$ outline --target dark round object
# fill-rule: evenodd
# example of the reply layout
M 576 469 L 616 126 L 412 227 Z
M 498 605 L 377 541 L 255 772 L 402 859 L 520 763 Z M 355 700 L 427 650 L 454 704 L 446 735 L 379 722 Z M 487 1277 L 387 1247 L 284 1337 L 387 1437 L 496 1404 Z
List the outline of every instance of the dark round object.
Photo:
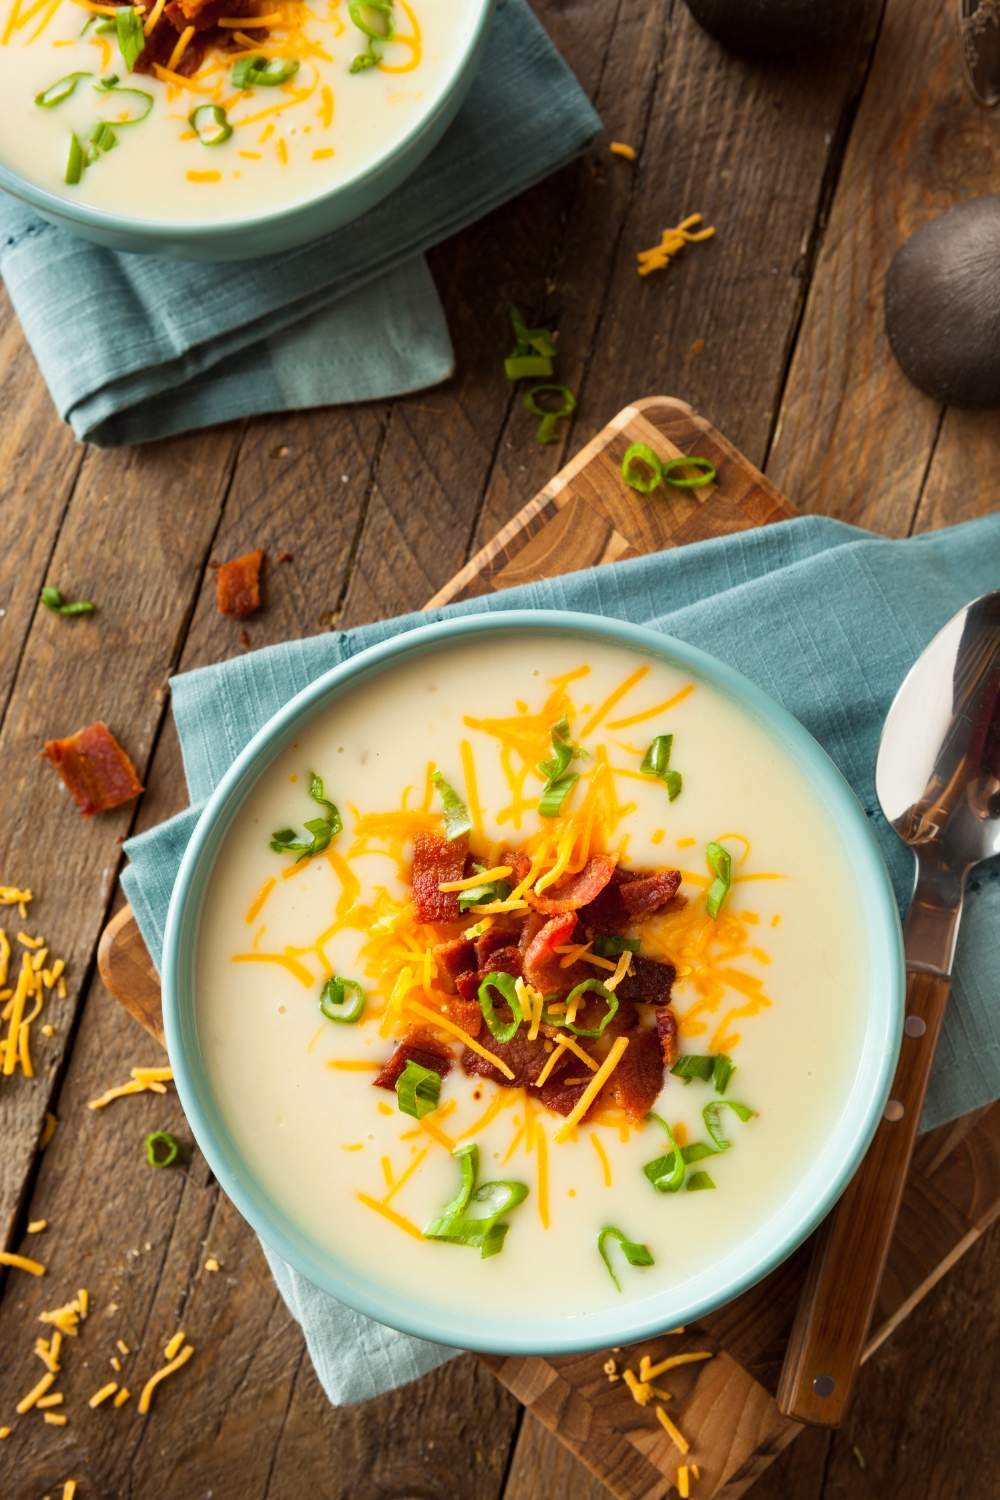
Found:
M 923 393 L 943 404 L 965 409 L 1000 408 L 1000 193 L 973 199 L 954 208 L 917 230 L 895 253 L 886 281 L 885 320 L 890 345 L 904 373 Z
M 698 23 L 727 49 L 741 56 L 758 60 L 776 59 L 834 42 L 860 14 L 863 0 L 687 0 L 688 7 Z

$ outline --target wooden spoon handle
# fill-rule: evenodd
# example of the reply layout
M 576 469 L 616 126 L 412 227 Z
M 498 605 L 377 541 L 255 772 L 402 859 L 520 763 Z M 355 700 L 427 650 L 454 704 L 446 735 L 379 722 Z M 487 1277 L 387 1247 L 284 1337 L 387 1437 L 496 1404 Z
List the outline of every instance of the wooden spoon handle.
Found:
M 820 1229 L 782 1371 L 777 1397 L 781 1413 L 800 1422 L 833 1428 L 842 1424 L 867 1336 L 904 1189 L 951 981 L 937 972 L 913 968 L 907 973 L 906 1016 L 901 1052 L 888 1104 L 869 1151 L 842 1197 Z

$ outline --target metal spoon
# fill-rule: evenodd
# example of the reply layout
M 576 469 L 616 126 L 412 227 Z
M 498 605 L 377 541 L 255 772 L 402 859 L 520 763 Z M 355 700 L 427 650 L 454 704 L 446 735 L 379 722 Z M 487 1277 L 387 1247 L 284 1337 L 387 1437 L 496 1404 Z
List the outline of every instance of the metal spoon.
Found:
M 852 1182 L 820 1231 L 785 1361 L 777 1399 L 782 1412 L 798 1421 L 834 1427 L 842 1422 L 868 1332 L 905 1185 L 950 985 L 954 952 L 967 874 L 980 861 L 1000 851 L 1000 591 L 982 596 L 957 614 L 926 648 L 900 687 L 885 723 L 877 758 L 876 789 L 885 817 L 917 856 L 916 884 L 904 929 L 907 981 L 904 1035 L 890 1098 L 872 1144 Z

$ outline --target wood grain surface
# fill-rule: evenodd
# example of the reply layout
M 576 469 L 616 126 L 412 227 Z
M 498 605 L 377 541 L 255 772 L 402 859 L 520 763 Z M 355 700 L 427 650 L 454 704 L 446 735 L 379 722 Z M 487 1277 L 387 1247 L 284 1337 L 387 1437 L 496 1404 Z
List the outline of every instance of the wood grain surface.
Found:
M 158 1051 L 113 1003 L 92 969 L 130 811 L 86 823 L 27 766 L 43 738 L 102 712 L 119 725 L 149 787 L 131 826 L 148 828 L 187 802 L 164 686 L 166 674 L 239 653 L 238 627 L 215 616 L 207 560 L 266 546 L 265 607 L 248 625 L 252 646 L 422 606 L 637 392 L 674 391 L 700 409 L 796 502 L 902 536 L 1000 506 L 997 414 L 933 413 L 890 367 L 881 328 L 881 278 L 900 236 L 945 206 L 994 186 L 994 119 L 963 98 L 954 59 L 953 6 L 937 0 L 872 0 L 864 27 L 821 59 L 758 67 L 732 58 L 697 30 L 681 0 L 538 0 L 536 11 L 603 114 L 606 134 L 584 159 L 434 252 L 431 263 L 455 339 L 457 375 L 444 386 L 398 401 L 266 418 L 119 454 L 82 453 L 55 417 L 14 319 L 0 300 L 0 605 L 1 879 L 30 880 L 39 894 L 28 925 L 69 956 L 70 999 L 50 1012 L 57 1032 L 39 1053 L 37 1079 L 0 1088 L 4 1245 L 37 1253 L 51 1268 L 40 1282 L 13 1271 L 0 1296 L 0 1421 L 39 1375 L 33 1317 L 86 1279 L 96 1311 L 64 1361 L 70 1423 L 58 1430 L 29 1413 L 0 1446 L 0 1494 L 36 1500 L 76 1476 L 81 1497 L 347 1497 L 353 1500 L 516 1500 L 596 1493 L 583 1467 L 475 1361 L 461 1359 L 402 1391 L 344 1412 L 328 1408 L 254 1240 L 211 1182 L 171 1094 L 88 1112 L 86 1101 Z M 907 1500 L 950 1495 L 992 1500 L 1000 1448 L 1000 1402 L 990 1350 L 1000 1336 L 1000 1234 L 988 1232 L 997 1188 L 983 1168 L 983 1142 L 960 1141 L 929 1175 L 934 1192 L 902 1206 L 976 1242 L 867 1361 L 844 1433 L 800 1436 L 754 1485 L 757 1500 Z M 560 332 L 559 376 L 580 395 L 580 409 L 551 450 L 533 443 L 533 423 L 502 375 L 508 300 Z M 83 1399 L 105 1379 L 112 1329 L 131 1330 L 138 1372 L 149 1372 L 182 1317 L 199 1351 L 141 1420 L 134 1406 L 90 1412 Z M 693 210 L 717 227 L 716 239 L 685 252 L 667 273 L 639 281 L 634 255 Z M 140 1140 L 157 1125 L 186 1139 L 185 1178 L 151 1179 Z M 35 604 L 45 582 L 95 597 L 106 620 L 42 619 Z M 934 1268 L 889 1265 L 904 1301 Z M 46 1108 L 60 1117 L 46 1153 L 34 1150 Z M 612 138 L 637 148 L 634 165 L 607 154 Z M 52 1229 L 29 1237 L 26 1222 L 45 1215 Z M 203 1271 L 212 1250 L 223 1271 Z

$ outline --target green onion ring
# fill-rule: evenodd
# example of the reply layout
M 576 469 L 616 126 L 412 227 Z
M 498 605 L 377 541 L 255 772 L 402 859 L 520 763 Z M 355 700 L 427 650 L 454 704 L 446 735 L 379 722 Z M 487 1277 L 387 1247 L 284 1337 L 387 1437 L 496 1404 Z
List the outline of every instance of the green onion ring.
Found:
M 159 1168 L 169 1167 L 177 1160 L 179 1153 L 179 1144 L 173 1136 L 165 1132 L 154 1132 L 147 1137 L 145 1143 L 147 1158 L 150 1165 Z M 162 1157 L 157 1156 L 157 1147 L 162 1145 L 166 1147 L 166 1155 Z
M 706 846 L 706 857 L 715 879 L 707 894 L 706 903 L 708 914 L 713 920 L 717 920 L 719 911 L 730 889 L 732 863 L 730 854 L 723 846 L 713 841 Z
M 500 971 L 488 973 L 480 984 L 478 997 L 483 1017 L 491 1034 L 497 1042 L 503 1043 L 510 1042 L 524 1018 L 513 975 Z M 489 991 L 491 987 L 496 989 L 511 1008 L 513 1019 L 509 1024 L 503 1025 L 498 1021 Z
M 216 104 L 202 104 L 192 111 L 188 118 L 188 123 L 195 132 L 201 144 L 207 147 L 217 147 L 233 136 L 233 127 L 229 124 L 226 109 Z
M 567 996 L 566 1003 L 568 1008 L 577 996 L 589 991 L 596 993 L 608 1002 L 608 1011 L 596 1028 L 591 1029 L 578 1027 L 574 1024 L 546 1014 L 543 1019 L 548 1024 L 566 1029 L 578 1036 L 593 1039 L 600 1038 L 618 1009 L 618 999 L 614 992 L 610 990 L 599 980 L 591 978 L 576 986 Z
M 438 790 L 441 796 L 445 821 L 446 840 L 451 841 L 470 831 L 474 827 L 466 805 L 439 771 L 434 771 L 430 778 Z
M 677 488 L 692 488 L 705 486 L 716 478 L 717 471 L 714 465 L 705 457 L 681 455 L 668 461 L 660 466 L 661 478 L 667 483 Z M 691 478 L 671 478 L 671 471 L 687 466 L 701 467 L 702 472 Z
M 577 407 L 576 399 L 566 386 L 554 384 L 541 384 L 533 387 L 522 395 L 522 401 L 528 411 L 542 419 L 536 434 L 537 442 L 545 444 L 557 441 L 556 423 L 559 419 L 573 413 Z M 563 403 L 559 410 L 549 411 L 537 404 L 536 395 L 543 392 L 555 392 L 563 396 Z
M 628 1263 L 633 1266 L 646 1267 L 654 1264 L 654 1260 L 646 1246 L 628 1240 L 620 1230 L 610 1226 L 605 1226 L 598 1235 L 598 1250 L 618 1291 L 621 1292 L 622 1288 L 614 1271 L 608 1254 L 604 1247 L 605 1242 L 609 1237 L 617 1240 Z
M 399 1111 L 419 1120 L 438 1107 L 442 1080 L 440 1074 L 409 1059 L 395 1084 Z
M 267 58 L 261 54 L 239 59 L 234 65 L 232 71 L 232 83 L 235 88 L 248 89 L 257 86 L 278 86 L 287 81 L 298 72 L 300 65 L 299 61 L 294 59 Z
M 686 1167 L 684 1156 L 677 1144 L 670 1125 L 652 1110 L 645 1116 L 646 1120 L 656 1121 L 665 1130 L 672 1152 L 646 1165 L 642 1170 L 658 1191 L 664 1193 L 676 1193 L 683 1184 Z
M 51 108 L 72 95 L 80 78 L 94 76 L 89 72 L 75 72 L 64 77 L 34 97 L 34 104 L 43 108 Z
M 707 1130 L 719 1152 L 729 1149 L 732 1144 L 722 1131 L 720 1120 L 720 1112 L 723 1107 L 729 1107 L 741 1121 L 746 1122 L 754 1117 L 755 1111 L 744 1105 L 728 1099 L 720 1099 L 709 1103 L 702 1112 Z
M 658 487 L 662 479 L 662 472 L 659 458 L 648 445 L 642 442 L 635 442 L 627 450 L 622 461 L 621 474 L 626 483 L 642 493 L 649 493 Z M 651 477 L 647 477 L 635 464 L 638 459 L 651 471 Z
M 321 1012 L 329 1021 L 351 1023 L 358 1021 L 364 1011 L 365 997 L 362 988 L 356 981 L 335 976 L 328 979 L 323 987 L 319 1003 Z M 347 989 L 356 991 L 356 998 L 348 1009 L 345 1010 Z

